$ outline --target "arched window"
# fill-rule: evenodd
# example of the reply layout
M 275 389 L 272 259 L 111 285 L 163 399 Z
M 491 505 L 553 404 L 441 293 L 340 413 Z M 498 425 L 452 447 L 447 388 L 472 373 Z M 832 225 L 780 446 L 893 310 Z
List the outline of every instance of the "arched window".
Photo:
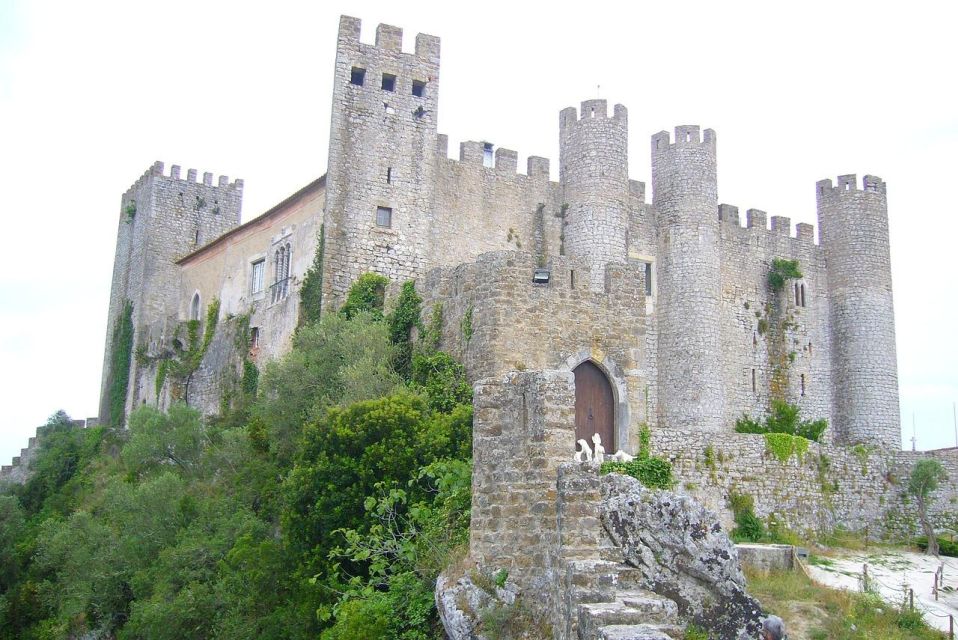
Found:
M 190 314 L 189 316 L 190 320 L 200 320 L 200 296 L 198 292 L 196 292 L 193 297 L 191 302 L 190 309 Z
M 287 243 L 275 251 L 274 258 L 274 282 L 272 286 L 272 302 L 276 302 L 285 298 L 289 289 L 288 285 L 290 269 L 291 255 L 291 245 Z
M 802 307 L 806 307 L 806 290 L 804 282 L 800 287 L 800 299 L 801 305 Z

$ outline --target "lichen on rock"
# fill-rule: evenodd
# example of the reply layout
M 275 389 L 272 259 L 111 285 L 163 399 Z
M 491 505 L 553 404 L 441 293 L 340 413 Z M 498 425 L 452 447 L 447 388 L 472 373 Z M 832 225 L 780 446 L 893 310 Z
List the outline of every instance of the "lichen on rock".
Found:
M 615 544 L 621 548 L 626 562 L 642 571 L 644 587 L 675 601 L 682 616 L 720 638 L 752 638 L 757 636 L 763 614 L 760 604 L 747 594 L 745 581 L 734 545 L 722 528 L 716 515 L 688 497 L 665 491 L 651 491 L 633 478 L 619 474 L 609 474 L 603 477 L 601 516 L 603 525 Z

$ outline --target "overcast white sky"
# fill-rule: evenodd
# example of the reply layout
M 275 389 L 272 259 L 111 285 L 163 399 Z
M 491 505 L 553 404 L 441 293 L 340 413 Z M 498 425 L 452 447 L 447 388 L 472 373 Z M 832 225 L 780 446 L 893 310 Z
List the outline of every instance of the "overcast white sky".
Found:
M 649 136 L 679 124 L 700 124 L 718 132 L 720 201 L 816 224 L 814 183 L 843 173 L 876 174 L 888 181 L 903 426 L 909 439 L 915 414 L 919 449 L 955 445 L 951 403 L 958 399 L 957 281 L 956 277 L 958 105 L 956 86 L 958 3 L 952 2 L 601 2 L 322 2 L 67 2 L 0 0 L 0 242 L 6 259 L 0 277 L 0 459 L 6 464 L 47 416 L 61 408 L 77 418 L 96 414 L 120 194 L 155 160 L 246 179 L 244 221 L 263 211 L 325 172 L 334 53 L 339 14 L 361 17 L 364 40 L 371 41 L 378 21 L 402 26 L 409 50 L 418 31 L 442 37 L 439 129 L 452 140 L 485 139 L 527 155 L 547 155 L 557 172 L 559 110 L 597 94 L 630 109 L 630 171 L 632 178 L 649 181 Z

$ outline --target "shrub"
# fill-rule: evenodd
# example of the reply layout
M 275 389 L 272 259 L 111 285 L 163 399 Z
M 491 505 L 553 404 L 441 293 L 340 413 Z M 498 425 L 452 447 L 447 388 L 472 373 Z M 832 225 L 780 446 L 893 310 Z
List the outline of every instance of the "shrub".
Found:
M 628 475 L 640 481 L 644 486 L 655 489 L 670 489 L 674 484 L 671 463 L 661 458 L 653 456 L 638 458 L 628 462 L 603 462 L 599 471 L 604 474 L 612 472 Z
M 802 278 L 803 276 L 797 260 L 788 260 L 780 258 L 775 258 L 768 275 L 768 283 L 770 288 L 776 292 L 782 290 L 787 280 Z
M 827 420 L 823 419 L 811 421 L 803 421 L 799 419 L 799 406 L 774 398 L 771 402 L 771 410 L 764 423 L 754 420 L 747 414 L 736 421 L 735 431 L 741 433 L 756 434 L 783 433 L 800 437 L 817 442 L 827 427 Z
M 354 282 L 349 291 L 345 302 L 339 312 L 348 319 L 362 312 L 367 312 L 378 318 L 382 319 L 386 288 L 390 280 L 384 276 L 374 273 L 364 273 Z
M 731 492 L 729 496 L 729 505 L 733 512 L 736 525 L 732 532 L 731 537 L 736 541 L 757 542 L 765 538 L 766 534 L 764 525 L 754 512 L 754 499 L 750 495 Z

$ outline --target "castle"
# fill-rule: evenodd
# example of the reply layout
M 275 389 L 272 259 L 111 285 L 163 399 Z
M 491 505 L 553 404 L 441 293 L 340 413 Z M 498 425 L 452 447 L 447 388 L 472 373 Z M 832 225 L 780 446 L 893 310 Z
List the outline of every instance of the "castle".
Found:
M 519 559 L 529 505 L 545 496 L 555 514 L 555 475 L 561 458 L 571 460 L 576 440 L 599 432 L 608 451 L 636 452 L 642 424 L 650 428 L 653 451 L 671 460 L 682 488 L 722 512 L 730 489 L 754 495 L 756 513 L 794 527 L 843 526 L 891 532 L 913 527 L 899 481 L 916 457 L 900 450 L 899 406 L 885 183 L 879 177 L 847 175 L 817 183 L 819 239 L 812 225 L 752 210 L 717 202 L 717 137 L 714 131 L 686 125 L 651 135 L 651 200 L 644 183 L 628 177 L 628 109 L 596 99 L 559 112 L 559 182 L 550 180 L 550 160 L 531 155 L 524 173 L 517 172 L 517 153 L 480 140 L 460 143 L 458 159 L 449 159 L 448 138 L 436 131 L 441 68 L 439 38 L 418 34 L 413 52 L 403 52 L 401 29 L 379 24 L 373 45 L 360 41 L 360 20 L 342 17 L 337 44 L 327 173 L 258 217 L 240 225 L 243 182 L 155 164 L 121 197 L 100 417 L 106 421 L 116 380 L 117 325 L 126 313 L 135 349 L 125 393 L 125 413 L 144 403 L 164 407 L 179 398 L 212 414 L 247 362 L 258 365 L 285 352 L 300 318 L 300 286 L 318 255 L 323 309 L 335 309 L 360 274 L 377 271 L 394 284 L 414 279 L 426 314 L 441 305 L 442 347 L 460 358 L 477 389 L 473 553 Z M 821 443 L 783 461 L 770 454 L 762 437 L 733 432 L 737 418 L 764 415 L 775 398 L 799 406 L 803 418 L 829 420 Z M 175 388 L 164 364 L 176 344 L 197 354 L 185 388 Z M 950 475 L 939 496 L 956 496 L 958 458 L 940 453 Z M 508 460 L 512 446 L 547 448 L 547 453 L 492 465 L 493 453 Z M 939 521 L 955 518 L 947 499 L 937 500 Z M 238 331 L 247 333 L 249 350 L 235 348 Z M 773 284 L 769 274 L 782 267 L 792 269 Z

